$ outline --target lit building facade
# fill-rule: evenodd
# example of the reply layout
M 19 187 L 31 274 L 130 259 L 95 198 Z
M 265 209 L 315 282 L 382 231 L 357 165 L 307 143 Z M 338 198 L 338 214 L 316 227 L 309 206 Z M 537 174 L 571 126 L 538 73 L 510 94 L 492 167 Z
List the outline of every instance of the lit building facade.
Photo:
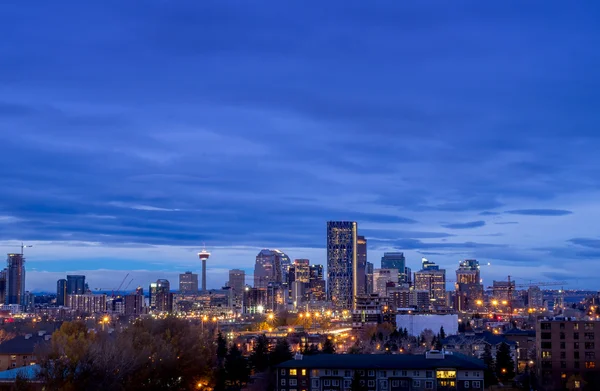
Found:
M 243 293 L 245 285 L 245 271 L 240 269 L 233 269 L 229 271 L 229 276 L 228 285 L 232 291 L 233 302 L 233 306 L 237 307 L 241 307 L 241 301 L 243 297 Z
M 84 294 L 68 294 L 66 297 L 68 307 L 75 311 L 89 314 L 104 313 L 106 312 L 107 300 L 106 295 Z
M 266 288 L 271 282 L 280 283 L 287 282 L 290 264 L 290 258 L 284 253 L 279 250 L 262 249 L 256 257 L 254 273 L 254 288 Z
M 67 294 L 75 294 L 80 295 L 85 293 L 85 275 L 67 275 Z
M 537 286 L 531 286 L 528 290 L 528 307 L 534 309 L 539 310 L 539 309 L 544 307 L 544 298 L 543 293 L 539 287 Z
M 373 280 L 374 267 L 373 263 L 367 262 L 366 267 L 366 294 L 370 294 L 373 293 L 374 289 L 374 278 Z
M 434 263 L 424 258 L 422 262 L 423 266 L 422 270 L 415 272 L 414 286 L 416 290 L 425 291 L 429 292 L 430 300 L 432 308 L 433 307 L 447 306 L 446 289 L 446 271 Z
M 6 297 L 5 304 L 13 304 L 24 305 L 25 283 L 25 257 L 21 254 L 9 253 L 7 258 L 6 281 Z
M 477 308 L 478 304 L 483 298 L 483 286 L 481 282 L 480 271 L 480 266 L 478 260 L 469 259 L 460 262 L 459 267 L 456 271 L 455 296 L 455 309 L 459 311 L 474 310 Z
M 197 294 L 199 285 L 198 284 L 198 274 L 193 273 L 190 271 L 188 271 L 183 274 L 179 274 L 179 289 L 182 294 Z
M 358 287 L 357 269 L 358 265 L 357 256 L 357 223 L 348 221 L 331 221 L 327 223 L 327 274 L 328 298 L 332 303 L 335 308 L 342 309 L 352 308 Z
M 394 287 L 398 282 L 398 269 L 375 269 L 373 273 L 374 287 L 374 293 L 378 293 L 380 297 L 387 297 L 387 291 L 388 283 L 394 283 Z
M 403 252 L 385 252 L 381 260 L 381 269 L 397 269 L 398 273 L 397 283 L 403 283 L 407 282 L 405 271 L 406 264 L 406 260 Z
M 357 236 L 357 284 L 356 295 L 365 295 L 367 287 L 366 284 L 366 274 L 367 252 L 367 239 L 363 236 Z

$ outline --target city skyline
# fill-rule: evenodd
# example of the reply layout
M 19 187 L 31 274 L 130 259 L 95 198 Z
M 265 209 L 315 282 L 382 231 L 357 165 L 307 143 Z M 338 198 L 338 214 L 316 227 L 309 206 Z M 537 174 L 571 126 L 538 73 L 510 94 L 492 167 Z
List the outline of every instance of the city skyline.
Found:
M 1 23 L 3 63 L 0 80 L 0 138 L 0 252 L 17 253 L 21 240 L 34 246 L 26 249 L 26 290 L 53 291 L 66 274 L 85 275 L 91 289 L 117 287 L 127 271 L 139 286 L 165 277 L 174 285 L 184 271 L 202 273 L 197 254 L 204 241 L 211 253 L 207 273 L 208 288 L 219 288 L 228 280 L 228 269 L 239 268 L 252 275 L 256 254 L 263 248 L 281 249 L 293 259 L 311 259 L 311 263 L 327 265 L 325 221 L 356 221 L 368 242 L 368 261 L 377 267 L 384 252 L 405 252 L 408 266 L 417 271 L 420 257 L 428 257 L 450 273 L 464 259 L 479 259 L 485 284 L 511 276 L 525 280 L 566 280 L 570 287 L 598 289 L 593 276 L 600 272 L 600 237 L 594 226 L 600 217 L 596 179 L 598 136 L 597 96 L 599 55 L 591 49 L 600 32 L 591 9 L 563 4 L 518 4 L 437 5 L 390 3 L 377 9 L 338 1 L 320 5 L 323 18 L 316 18 L 309 8 L 281 2 L 241 5 L 234 11 L 222 3 L 184 2 L 174 5 L 151 1 L 143 10 L 124 3 L 113 7 L 70 1 L 64 12 L 54 7 L 1 6 L 8 23 Z

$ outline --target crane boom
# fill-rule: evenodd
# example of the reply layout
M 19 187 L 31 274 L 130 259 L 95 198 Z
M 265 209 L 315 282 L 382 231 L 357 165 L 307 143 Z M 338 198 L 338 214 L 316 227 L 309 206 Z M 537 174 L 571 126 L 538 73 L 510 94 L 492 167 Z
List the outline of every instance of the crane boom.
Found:
M 118 287 L 115 291 L 117 295 L 119 294 L 122 287 L 126 280 L 129 275 L 129 273 L 127 273 Z M 113 291 L 113 298 L 115 294 Z

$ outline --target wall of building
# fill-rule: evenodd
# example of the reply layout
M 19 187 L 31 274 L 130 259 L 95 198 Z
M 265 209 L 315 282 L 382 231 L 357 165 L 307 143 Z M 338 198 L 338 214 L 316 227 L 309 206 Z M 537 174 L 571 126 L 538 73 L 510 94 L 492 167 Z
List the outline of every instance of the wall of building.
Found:
M 458 315 L 454 314 L 443 315 L 431 314 L 402 314 L 396 316 L 396 322 L 397 328 L 407 328 L 409 335 L 417 336 L 421 334 L 424 330 L 428 329 L 432 330 L 436 335 L 443 325 L 446 335 L 453 335 L 458 333 Z

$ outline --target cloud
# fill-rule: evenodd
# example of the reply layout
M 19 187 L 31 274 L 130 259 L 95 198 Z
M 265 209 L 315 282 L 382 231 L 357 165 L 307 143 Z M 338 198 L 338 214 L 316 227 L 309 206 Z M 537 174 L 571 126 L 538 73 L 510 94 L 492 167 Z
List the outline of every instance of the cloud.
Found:
M 518 215 L 539 216 L 560 216 L 569 215 L 573 213 L 572 211 L 559 209 L 521 209 L 517 210 L 506 211 L 503 213 L 510 214 Z
M 480 216 L 493 216 L 501 214 L 498 212 L 487 211 L 484 211 L 479 213 Z
M 518 222 L 514 221 L 503 221 L 499 222 L 495 222 L 494 224 L 501 225 L 512 225 L 519 224 Z
M 595 249 L 600 249 L 600 239 L 586 238 L 572 238 L 574 239 L 569 239 L 568 242 L 581 246 L 587 247 Z
M 481 227 L 485 226 L 485 221 L 476 221 L 461 223 L 456 223 L 442 224 L 442 227 L 450 229 L 469 229 Z

